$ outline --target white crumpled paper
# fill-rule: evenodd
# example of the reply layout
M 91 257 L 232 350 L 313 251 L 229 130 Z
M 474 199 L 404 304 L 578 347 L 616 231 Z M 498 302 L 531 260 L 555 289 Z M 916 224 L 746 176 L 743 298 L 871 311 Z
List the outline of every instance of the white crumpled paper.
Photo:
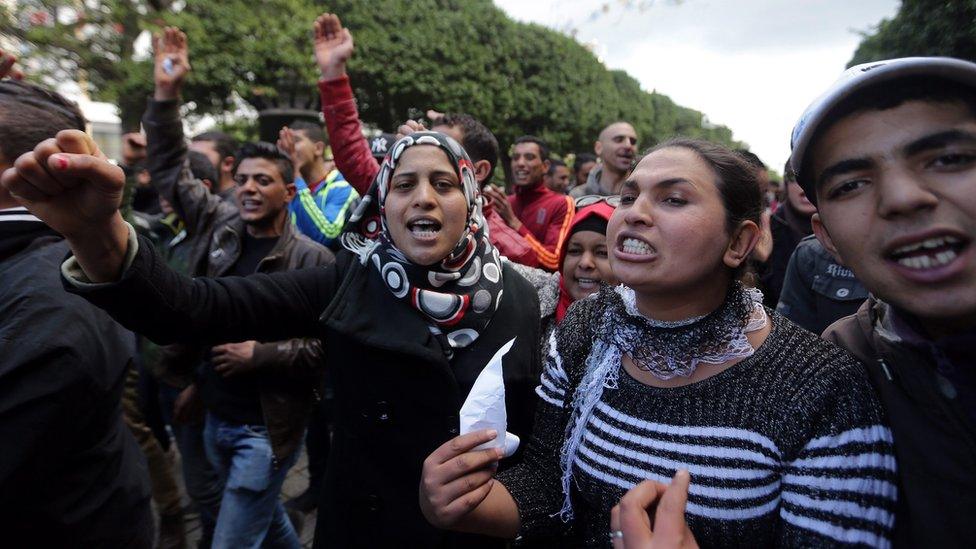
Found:
M 460 410 L 460 434 L 462 435 L 475 431 L 494 428 L 498 434 L 496 438 L 479 446 L 475 450 L 504 447 L 504 457 L 510 457 L 517 449 L 520 442 L 519 437 L 507 431 L 507 414 L 505 402 L 505 388 L 503 378 L 502 359 L 515 343 L 515 337 L 499 349 L 479 375 Z

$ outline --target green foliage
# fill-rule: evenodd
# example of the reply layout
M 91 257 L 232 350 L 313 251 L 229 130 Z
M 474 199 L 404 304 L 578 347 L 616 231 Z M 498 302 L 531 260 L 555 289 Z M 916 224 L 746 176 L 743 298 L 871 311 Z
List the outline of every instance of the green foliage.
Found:
M 976 61 L 976 0 L 903 0 L 898 13 L 891 19 L 884 19 L 871 34 L 864 34 L 861 42 L 848 66 L 885 59 L 912 56 L 947 56 Z
M 311 0 L 187 0 L 182 10 L 173 10 L 173 0 L 85 0 L 85 17 L 77 22 L 31 27 L 13 34 L 32 45 L 29 55 L 51 68 L 45 76 L 61 79 L 85 72 L 94 98 L 119 103 L 126 126 L 138 121 L 151 88 L 150 60 L 133 61 L 134 43 L 140 33 L 173 23 L 188 33 L 192 71 L 183 96 L 195 104 L 194 114 L 220 114 L 232 109 L 237 96 L 259 110 L 279 106 L 317 109 L 316 70 L 312 54 L 311 24 L 318 12 L 336 11 L 355 36 L 356 50 L 348 68 L 364 122 L 391 131 L 407 117 L 429 109 L 472 113 L 495 132 L 503 146 L 526 132 L 548 139 L 555 151 L 589 151 L 600 129 L 614 120 L 632 121 L 645 147 L 676 134 L 707 138 L 735 146 L 730 129 L 708 125 L 700 112 L 679 106 L 664 95 L 646 92 L 624 71 L 609 71 L 591 52 L 568 36 L 537 25 L 514 22 L 489 0 L 387 0 L 381 3 L 354 0 L 336 0 L 325 4 Z M 75 0 L 42 2 L 48 8 L 83 5 Z M 20 3 L 16 17 L 24 18 L 28 3 Z

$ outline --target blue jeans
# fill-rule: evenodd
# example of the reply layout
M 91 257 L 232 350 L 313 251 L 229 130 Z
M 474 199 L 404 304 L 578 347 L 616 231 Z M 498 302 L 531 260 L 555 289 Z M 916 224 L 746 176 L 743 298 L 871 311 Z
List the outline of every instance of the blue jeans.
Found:
M 187 493 L 198 509 L 204 538 L 208 540 L 212 538 L 224 486 L 209 460 L 204 446 L 204 421 L 192 424 L 175 424 L 172 417 L 174 405 L 180 390 L 161 383 L 159 387 L 159 399 L 164 421 L 170 425 L 181 456 L 183 478 Z
M 300 541 L 279 500 L 279 493 L 288 471 L 296 461 L 299 453 L 295 452 L 275 468 L 273 455 L 267 430 L 264 426 L 228 423 L 208 412 L 204 432 L 204 440 L 208 457 L 225 484 L 213 540 L 213 549 L 275 547 L 293 549 L 300 548 Z

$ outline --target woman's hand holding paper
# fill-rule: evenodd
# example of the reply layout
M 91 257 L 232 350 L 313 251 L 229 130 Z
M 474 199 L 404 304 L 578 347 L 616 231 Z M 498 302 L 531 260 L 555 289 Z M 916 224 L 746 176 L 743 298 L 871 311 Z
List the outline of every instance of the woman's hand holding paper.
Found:
M 483 430 L 459 436 L 445 443 L 429 456 L 424 462 L 419 496 L 421 509 L 426 519 L 435 526 L 442 528 L 450 527 L 478 506 L 490 492 L 493 482 L 492 478 L 498 461 L 503 456 L 503 448 L 474 449 L 480 445 L 495 439 L 499 433 L 493 430 Z

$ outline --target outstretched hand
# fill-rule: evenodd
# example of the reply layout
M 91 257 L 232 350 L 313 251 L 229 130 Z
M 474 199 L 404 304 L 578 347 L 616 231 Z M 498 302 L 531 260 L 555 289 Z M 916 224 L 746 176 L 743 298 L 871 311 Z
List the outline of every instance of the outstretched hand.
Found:
M 170 100 L 178 98 L 183 82 L 190 71 L 187 40 L 186 34 L 176 27 L 166 27 L 162 32 L 154 36 L 153 43 L 155 65 L 154 70 L 155 91 L 153 96 L 157 100 Z
M 688 471 L 678 470 L 669 486 L 652 480 L 644 481 L 627 492 L 611 512 L 610 529 L 610 538 L 615 549 L 690 549 L 699 547 L 687 524 L 684 514 L 687 502 L 690 479 Z
M 349 30 L 343 27 L 339 18 L 336 14 L 324 13 L 316 19 L 313 26 L 314 32 L 314 48 L 316 60 L 324 80 L 329 80 L 341 77 L 346 75 L 346 64 L 353 54 L 354 48 L 353 38 Z
M 16 200 L 53 229 L 66 237 L 84 271 L 94 283 L 117 279 L 128 247 L 128 230 L 118 210 L 122 198 L 125 179 L 122 169 L 109 162 L 89 135 L 79 130 L 63 130 L 54 138 L 50 138 L 37 145 L 33 151 L 21 155 L 0 177 L 0 183 Z
M 276 144 L 290 159 L 294 167 L 296 178 L 299 174 L 299 169 L 301 165 L 301 161 L 297 153 L 295 143 L 295 132 L 285 125 L 279 132 L 279 137 Z
M 0 80 L 9 77 L 15 80 L 22 80 L 24 76 L 23 72 L 16 68 L 15 65 L 17 58 L 13 54 L 0 50 Z

